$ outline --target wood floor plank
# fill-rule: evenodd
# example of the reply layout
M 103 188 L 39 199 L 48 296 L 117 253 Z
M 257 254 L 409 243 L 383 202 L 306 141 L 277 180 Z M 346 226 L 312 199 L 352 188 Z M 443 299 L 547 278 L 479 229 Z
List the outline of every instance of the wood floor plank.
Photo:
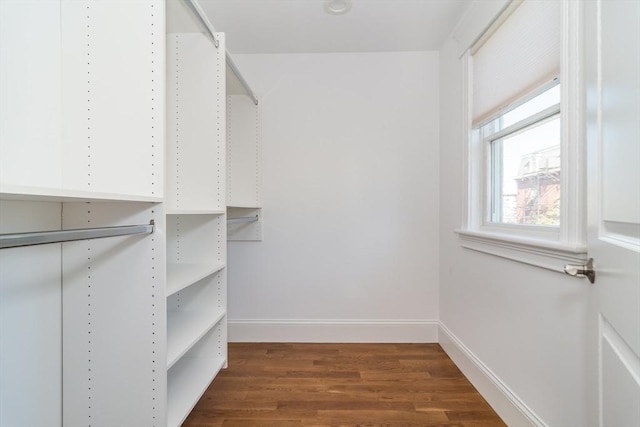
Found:
M 330 401 L 324 400 L 307 401 L 293 400 L 288 401 L 278 401 L 278 409 L 283 410 L 296 409 L 324 411 L 372 411 L 376 412 L 381 411 L 404 411 L 415 412 L 415 408 L 411 402 L 391 401 L 384 402 L 376 400 L 334 400 Z
M 285 343 L 231 343 L 229 347 L 229 367 L 221 372 L 205 393 L 183 425 L 187 427 L 229 427 L 264 426 L 292 427 L 347 426 L 428 426 L 489 427 L 505 425 L 454 364 L 438 344 L 307 344 Z
M 265 421 L 260 421 L 258 425 L 255 419 L 232 419 L 223 421 L 222 427 L 253 427 L 259 425 L 262 427 L 299 427 L 303 425 L 301 420 L 297 420 L 277 419 Z
M 404 426 L 408 424 L 419 425 L 447 424 L 450 420 L 442 413 L 420 413 L 408 411 L 390 410 L 374 410 L 360 411 L 357 410 L 353 411 L 320 411 L 317 418 L 324 421 L 326 425 L 388 425 L 399 425 Z
M 343 401 L 355 402 L 356 401 L 368 401 L 377 402 L 381 400 L 379 394 L 369 392 L 351 393 L 347 394 L 324 387 L 322 389 L 314 390 L 289 390 L 285 391 L 279 390 L 271 390 L 250 392 L 247 396 L 247 400 L 252 400 L 275 399 L 278 401 L 299 401 L 303 402 L 310 401 L 326 401 L 333 402 L 339 399 Z

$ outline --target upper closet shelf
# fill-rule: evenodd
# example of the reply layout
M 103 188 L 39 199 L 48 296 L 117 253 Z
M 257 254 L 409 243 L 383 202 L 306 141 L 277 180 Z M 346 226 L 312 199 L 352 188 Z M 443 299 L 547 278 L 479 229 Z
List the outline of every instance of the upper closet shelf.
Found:
M 131 202 L 142 202 L 159 203 L 163 201 L 163 198 L 154 196 L 106 193 L 79 190 L 39 187 L 32 187 L 9 185 L 0 185 L 0 199 L 5 200 L 35 201 L 56 202 L 110 202 L 114 201 Z
M 201 210 L 191 209 L 175 209 L 171 208 L 166 210 L 166 215 L 221 215 L 227 212 L 225 209 L 208 209 L 210 210 L 205 209 Z
M 167 33 L 179 33 L 202 32 L 206 34 L 212 41 L 217 48 L 219 45 L 215 31 L 205 12 L 197 0 L 167 0 Z M 229 52 L 225 51 L 226 54 L 227 94 L 242 95 L 248 95 L 257 106 L 258 98 L 242 75 L 232 59 Z

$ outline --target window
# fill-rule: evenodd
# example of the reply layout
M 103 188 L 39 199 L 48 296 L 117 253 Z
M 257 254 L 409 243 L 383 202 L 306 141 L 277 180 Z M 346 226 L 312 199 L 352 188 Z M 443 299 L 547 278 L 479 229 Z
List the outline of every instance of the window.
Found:
M 487 208 L 486 223 L 550 227 L 560 226 L 561 162 L 560 96 L 560 86 L 556 82 L 552 87 L 515 108 L 505 112 L 478 129 L 488 160 L 488 187 L 486 204 Z
M 585 239 L 583 180 L 581 173 L 584 157 L 581 146 L 582 102 L 581 92 L 579 19 L 581 4 L 569 0 L 553 1 L 513 0 L 463 57 L 466 67 L 468 118 L 466 132 L 469 136 L 467 217 L 459 233 L 464 247 L 489 253 L 558 271 L 567 263 L 584 259 Z

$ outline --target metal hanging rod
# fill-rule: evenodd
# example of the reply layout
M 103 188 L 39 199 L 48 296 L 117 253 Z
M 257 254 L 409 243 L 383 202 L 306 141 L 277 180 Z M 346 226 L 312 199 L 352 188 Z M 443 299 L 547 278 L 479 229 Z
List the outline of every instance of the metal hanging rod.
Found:
M 154 232 L 155 226 L 154 219 L 147 225 L 141 225 L 121 226 L 79 229 L 21 233 L 4 234 L 0 235 L 0 249 L 27 246 L 83 240 L 101 238 L 141 234 L 149 234 Z
M 184 0 L 187 4 L 192 10 L 200 21 L 212 39 L 215 46 L 217 49 L 219 46 L 219 41 L 215 35 L 215 31 L 212 25 L 206 16 L 206 15 L 197 1 L 198 0 Z
M 209 35 L 211 37 L 216 48 L 219 48 L 219 41 L 215 35 L 215 30 L 206 15 L 206 14 L 200 5 L 197 0 L 184 0 L 191 9 L 204 27 Z M 228 51 L 225 50 L 226 62 L 243 87 L 247 91 L 248 95 L 253 101 L 255 105 L 258 105 L 258 99 L 242 75 L 233 61 Z
M 259 220 L 258 214 L 254 216 L 244 217 L 232 218 L 228 218 L 227 221 L 228 224 L 237 223 L 242 223 L 255 222 Z
M 248 84 L 236 66 L 231 57 L 228 51 L 226 53 L 226 60 L 227 64 L 247 92 L 249 97 L 252 99 L 255 105 L 258 105 L 259 102 L 257 97 Z

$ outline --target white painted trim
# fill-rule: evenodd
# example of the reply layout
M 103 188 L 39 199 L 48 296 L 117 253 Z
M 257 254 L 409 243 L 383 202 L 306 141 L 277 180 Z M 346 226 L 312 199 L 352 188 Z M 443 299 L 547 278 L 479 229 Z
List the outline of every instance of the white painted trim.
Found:
M 541 419 L 495 374 L 441 322 L 439 328 L 439 343 L 452 360 L 503 420 L 508 426 L 547 427 L 546 423 Z
M 517 237 L 513 235 L 479 231 L 463 230 L 455 230 L 460 238 L 460 245 L 466 248 L 512 260 L 558 272 L 564 273 L 564 264 L 585 264 L 587 259 L 587 246 L 573 246 L 545 240 L 521 237 Z
M 354 320 L 288 319 L 229 319 L 228 325 L 229 342 L 303 342 L 396 343 L 433 343 L 438 342 L 438 328 L 439 322 L 434 320 L 397 319 L 387 320 Z
M 561 226 L 554 230 L 546 230 L 542 228 L 538 231 L 533 227 L 503 224 L 498 225 L 486 224 L 484 217 L 487 207 L 488 193 L 486 189 L 488 182 L 486 162 L 482 145 L 476 132 L 472 131 L 469 118 L 472 92 L 471 59 L 468 52 L 460 59 L 463 70 L 463 104 L 468 110 L 464 111 L 463 132 L 468 138 L 464 147 L 465 164 L 467 168 L 461 230 L 455 230 L 460 236 L 460 244 L 466 248 L 562 273 L 564 264 L 582 264 L 587 259 L 585 213 L 585 159 L 583 143 L 584 125 L 581 63 L 582 59 L 583 6 L 581 2 L 562 0 L 562 45 L 561 82 L 562 98 L 561 105 L 562 141 Z M 482 7 L 474 2 L 474 8 Z
M 461 57 L 487 30 L 509 5 L 512 0 L 474 0 L 465 12 L 452 32 L 451 37 L 458 42 L 458 57 Z
M 561 155 L 561 207 L 561 217 L 560 242 L 571 243 L 586 245 L 587 240 L 586 227 L 586 154 L 584 141 L 585 137 L 585 100 L 583 60 L 584 30 L 584 2 L 564 1 L 562 7 L 562 35 L 561 92 L 561 124 L 563 145 Z

